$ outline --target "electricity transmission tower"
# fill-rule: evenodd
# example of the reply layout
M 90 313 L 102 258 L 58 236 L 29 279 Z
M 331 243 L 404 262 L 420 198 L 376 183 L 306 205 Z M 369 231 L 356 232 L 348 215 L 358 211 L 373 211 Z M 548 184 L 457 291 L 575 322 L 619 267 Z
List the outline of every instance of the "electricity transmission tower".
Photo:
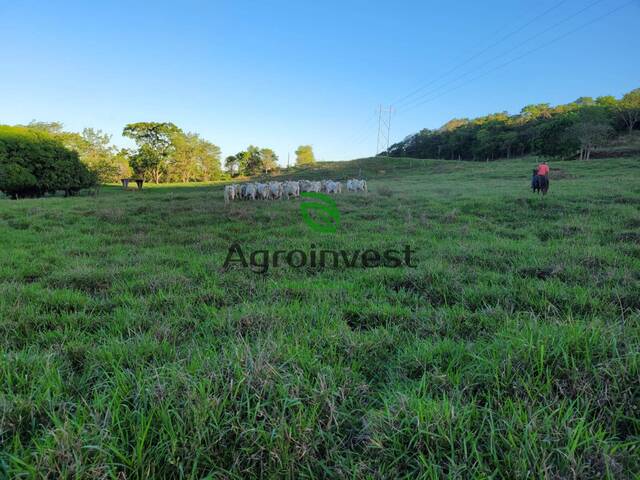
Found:
M 391 120 L 392 115 L 395 111 L 392 105 L 385 109 L 382 105 L 379 105 L 378 110 L 378 131 L 376 149 L 375 156 L 384 148 L 388 152 L 390 140 Z

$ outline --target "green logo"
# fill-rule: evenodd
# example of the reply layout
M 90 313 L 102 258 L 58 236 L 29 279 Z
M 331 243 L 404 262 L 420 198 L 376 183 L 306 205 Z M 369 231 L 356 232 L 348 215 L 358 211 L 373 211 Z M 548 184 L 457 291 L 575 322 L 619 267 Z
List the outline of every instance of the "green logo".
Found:
M 301 197 L 318 200 L 316 201 L 306 201 L 301 203 L 301 210 L 303 221 L 314 231 L 325 233 L 335 233 L 340 223 L 340 215 L 335 202 L 329 195 L 315 192 L 301 192 Z M 314 218 L 311 215 L 311 210 L 315 210 Z

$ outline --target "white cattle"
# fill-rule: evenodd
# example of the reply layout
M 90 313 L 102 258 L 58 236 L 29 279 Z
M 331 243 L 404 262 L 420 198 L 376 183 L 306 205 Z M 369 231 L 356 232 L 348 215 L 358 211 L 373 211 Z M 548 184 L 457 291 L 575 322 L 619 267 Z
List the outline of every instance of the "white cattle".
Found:
M 227 185 L 224 189 L 224 200 L 226 204 L 238 199 L 250 200 L 287 199 L 300 197 L 300 192 L 324 192 L 330 194 L 340 194 L 343 190 L 343 185 L 340 181 L 328 180 L 316 181 L 304 180 L 296 181 L 290 180 L 285 182 L 273 181 L 266 183 L 251 182 L 249 183 Z M 356 192 L 360 191 L 367 192 L 367 185 L 365 180 L 351 179 L 346 182 L 346 189 L 351 192 Z
M 309 192 L 311 187 L 311 182 L 307 180 L 301 180 L 299 183 L 300 191 L 303 192 Z
M 368 191 L 367 186 L 366 180 L 351 179 L 347 181 L 347 190 L 351 192 L 356 192 L 361 191 L 366 192 Z
M 270 189 L 268 184 L 265 184 L 259 183 L 256 186 L 257 197 L 263 200 L 268 200 L 270 197 Z
M 252 183 L 249 183 L 245 185 L 245 191 L 243 197 L 248 200 L 255 200 L 256 198 L 257 191 L 256 189 L 256 185 Z
M 271 196 L 271 198 L 276 199 L 280 199 L 282 196 L 283 191 L 283 187 L 281 182 L 273 181 L 269 183 L 269 188 Z
M 327 180 L 329 181 L 324 182 L 324 186 L 323 191 L 329 194 L 337 194 L 341 192 L 341 186 L 340 182 L 336 182 L 331 180 Z
M 283 196 L 288 200 L 292 196 L 295 198 L 300 196 L 300 187 L 299 182 L 295 181 L 286 181 L 283 186 Z
M 227 204 L 231 201 L 235 200 L 237 192 L 238 186 L 236 185 L 226 185 L 224 189 L 224 196 L 225 204 Z
M 323 191 L 322 182 L 318 181 L 313 181 L 303 180 L 299 182 L 300 184 L 300 191 L 303 192 L 319 192 Z

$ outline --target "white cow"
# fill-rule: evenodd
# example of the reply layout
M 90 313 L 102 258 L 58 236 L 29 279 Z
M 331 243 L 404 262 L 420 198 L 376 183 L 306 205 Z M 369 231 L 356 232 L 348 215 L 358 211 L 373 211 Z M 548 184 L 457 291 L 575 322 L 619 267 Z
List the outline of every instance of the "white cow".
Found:
M 228 204 L 230 201 L 234 201 L 238 192 L 238 186 L 236 185 L 227 185 L 224 189 L 224 196 L 225 204 Z
M 300 187 L 299 182 L 295 181 L 286 181 L 283 186 L 283 196 L 288 200 L 292 196 L 295 198 L 300 196 Z
M 347 181 L 347 190 L 351 192 L 356 192 L 361 191 L 366 192 L 368 191 L 367 186 L 366 180 L 351 179 Z
M 324 187 L 323 191 L 329 194 L 336 194 L 340 193 L 342 189 L 341 186 L 340 182 L 336 182 L 331 180 L 327 180 L 329 181 L 324 182 Z
M 256 198 L 257 191 L 256 189 L 256 185 L 253 183 L 249 183 L 245 185 L 245 191 L 243 197 L 248 200 L 255 200 Z
M 283 186 L 281 182 L 273 181 L 269 183 L 269 188 L 271 196 L 271 198 L 275 199 L 279 199 L 282 197 L 283 191 Z
M 270 189 L 268 184 L 265 184 L 260 183 L 256 184 L 257 197 L 263 200 L 268 200 L 270 197 Z
M 300 191 L 303 192 L 321 192 L 323 188 L 322 187 L 322 182 L 318 181 L 313 181 L 304 180 L 300 181 Z
M 312 182 L 311 182 L 307 180 L 300 180 L 299 183 L 300 191 L 303 192 L 309 192 L 311 187 Z

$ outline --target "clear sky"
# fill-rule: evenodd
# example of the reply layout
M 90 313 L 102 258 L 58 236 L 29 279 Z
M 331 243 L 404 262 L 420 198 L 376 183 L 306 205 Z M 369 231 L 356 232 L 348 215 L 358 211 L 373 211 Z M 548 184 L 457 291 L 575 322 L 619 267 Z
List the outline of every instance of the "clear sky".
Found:
M 374 113 L 378 104 L 399 104 L 392 118 L 392 142 L 424 127 L 435 128 L 453 117 L 469 117 L 505 110 L 514 113 L 527 103 L 566 103 L 580 96 L 619 95 L 640 86 L 640 0 L 500 0 L 447 2 L 418 0 L 386 2 L 366 1 L 134 1 L 0 1 L 0 123 L 11 124 L 58 120 L 70 131 L 94 126 L 112 134 L 115 144 L 127 146 L 120 134 L 125 124 L 138 121 L 170 121 L 219 145 L 226 157 L 252 144 L 275 149 L 282 165 L 299 144 L 312 144 L 319 160 L 342 160 L 374 154 L 378 123 Z M 402 105 L 420 95 L 424 104 L 403 109 Z M 396 102 L 426 83 L 416 96 Z M 620 6 L 624 6 L 610 15 L 599 18 Z

